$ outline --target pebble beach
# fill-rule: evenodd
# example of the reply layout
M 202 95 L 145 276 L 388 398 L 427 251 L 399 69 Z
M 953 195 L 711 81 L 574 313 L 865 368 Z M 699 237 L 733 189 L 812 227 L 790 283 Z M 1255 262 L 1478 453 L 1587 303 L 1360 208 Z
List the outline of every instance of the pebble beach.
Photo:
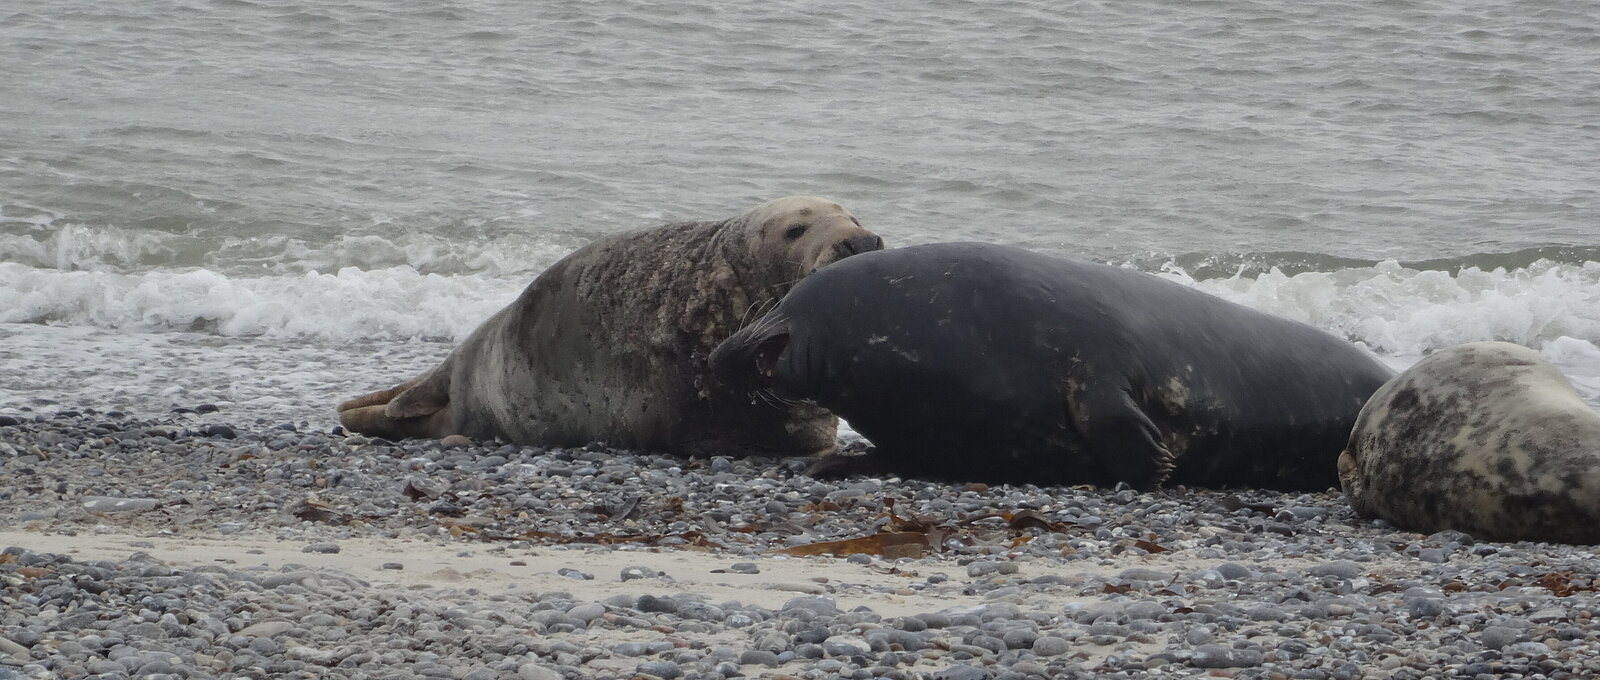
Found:
M 254 421 L 203 404 L 154 417 L 86 410 L 0 418 L 0 678 L 807 678 L 1042 678 L 1227 677 L 1250 678 L 1577 678 L 1600 674 L 1595 575 L 1600 561 L 1589 546 L 1479 542 L 1462 533 L 1414 534 L 1356 517 L 1340 493 L 1286 494 L 1271 491 L 955 485 L 894 478 L 821 481 L 800 474 L 805 461 L 722 458 L 687 460 L 594 446 L 556 450 L 460 440 L 387 442 L 290 422 Z

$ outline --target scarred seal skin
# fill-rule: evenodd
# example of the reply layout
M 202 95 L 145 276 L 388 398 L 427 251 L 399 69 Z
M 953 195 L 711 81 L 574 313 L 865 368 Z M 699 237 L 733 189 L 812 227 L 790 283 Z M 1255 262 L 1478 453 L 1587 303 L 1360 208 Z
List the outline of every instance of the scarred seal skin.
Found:
M 1342 489 L 1360 515 L 1384 519 L 1401 528 L 1424 533 L 1455 529 L 1489 541 L 1529 540 L 1586 544 L 1600 543 L 1600 414 L 1584 403 L 1569 381 L 1534 350 L 1503 342 L 1478 342 L 1447 348 L 1427 357 L 1380 388 L 1362 410 L 1338 463 Z
M 437 367 L 401 385 L 350 400 L 337 407 L 347 430 L 389 438 L 463 436 L 538 445 L 573 446 L 601 440 L 613 446 L 684 455 L 812 455 L 835 448 L 836 417 L 810 404 L 753 404 L 744 391 L 723 387 L 709 374 L 704 361 L 712 348 L 808 274 L 847 256 L 882 248 L 883 242 L 837 202 L 817 197 L 793 196 L 767 202 L 734 219 L 664 225 L 606 237 L 575 251 L 538 276 L 514 302 L 487 320 Z
M 1361 405 L 1392 373 L 1359 348 L 1319 330 L 1249 309 L 1151 275 L 1116 267 L 1046 256 L 1015 248 L 974 242 L 909 247 L 858 256 L 832 266 L 796 286 L 774 310 L 727 340 L 712 354 L 712 366 L 725 381 L 790 399 L 809 400 L 836 413 L 874 445 L 864 457 L 827 457 L 812 470 L 828 475 L 862 471 L 951 480 L 1046 484 L 1251 486 L 1281 489 L 1326 489 L 1336 484 L 1335 461 Z

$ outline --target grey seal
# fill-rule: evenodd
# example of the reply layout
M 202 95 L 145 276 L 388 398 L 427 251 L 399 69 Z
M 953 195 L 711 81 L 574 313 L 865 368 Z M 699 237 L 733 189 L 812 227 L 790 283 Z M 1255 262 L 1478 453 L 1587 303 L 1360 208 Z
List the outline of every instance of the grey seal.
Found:
M 816 406 L 752 404 L 743 392 L 719 385 L 705 366 L 705 356 L 747 317 L 781 297 L 796 281 L 837 260 L 884 246 L 842 205 L 824 198 L 796 196 L 770 200 L 733 219 L 663 225 L 602 238 L 573 252 L 539 275 L 511 304 L 488 319 L 435 368 L 399 386 L 358 397 L 337 406 L 345 429 L 389 438 L 463 436 L 538 445 L 569 446 L 604 440 L 608 445 L 683 455 L 809 455 L 834 449 L 837 418 Z
M 726 382 L 785 399 L 809 401 L 835 412 L 874 445 L 867 455 L 825 457 L 814 473 L 880 472 L 949 480 L 1045 484 L 1250 486 L 1325 490 L 1336 484 L 1335 460 L 1362 404 L 1393 373 L 1359 348 L 1320 330 L 1238 305 L 1149 274 L 979 242 L 916 246 L 860 255 L 831 266 L 798 284 L 774 310 L 724 342 L 712 355 L 712 366 Z
M 1355 509 L 1364 516 L 1382 518 L 1401 528 L 1424 533 L 1452 529 L 1495 541 L 1531 540 L 1587 544 L 1600 543 L 1600 415 L 1587 405 L 1565 377 L 1532 349 L 1503 342 L 1478 342 L 1446 348 L 1428 356 L 1379 389 L 1362 410 L 1338 463 L 1342 488 Z

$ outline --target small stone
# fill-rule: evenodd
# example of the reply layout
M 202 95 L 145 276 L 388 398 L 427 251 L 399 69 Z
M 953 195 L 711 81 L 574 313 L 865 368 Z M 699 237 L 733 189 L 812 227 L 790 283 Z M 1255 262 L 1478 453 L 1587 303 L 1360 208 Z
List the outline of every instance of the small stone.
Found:
M 1214 570 L 1225 579 L 1230 580 L 1247 580 L 1253 577 L 1254 573 L 1249 567 L 1230 562 L 1217 565 Z
M 1069 643 L 1066 639 L 1056 636 L 1042 636 L 1033 641 L 1032 651 L 1039 656 L 1056 656 L 1068 653 L 1070 649 Z
M 339 553 L 341 549 L 339 545 L 332 543 L 313 543 L 303 547 L 302 552 L 305 553 L 328 554 L 335 554 Z
M 1015 562 L 980 561 L 969 564 L 967 570 L 969 577 L 979 577 L 994 574 L 1013 574 L 1018 573 L 1019 567 Z
M 1172 578 L 1172 574 L 1148 568 L 1136 568 L 1124 569 L 1118 576 L 1120 579 L 1138 581 L 1163 582 L 1169 582 Z
M 4 637 L 0 637 L 0 653 L 8 654 L 15 658 L 17 661 L 26 663 L 32 661 L 30 654 L 29 648 L 24 646 Z
M 255 637 L 271 637 L 283 634 L 294 628 L 294 624 L 287 621 L 268 621 L 254 624 L 238 631 L 239 635 Z
M 1130 604 L 1123 613 L 1131 620 L 1154 620 L 1170 611 L 1167 606 L 1155 601 L 1141 601 Z
M 576 569 L 570 568 L 559 568 L 556 573 L 559 575 L 576 580 L 593 580 L 594 576 Z
M 1264 655 L 1258 651 L 1227 648 L 1219 645 L 1201 645 L 1193 650 L 1193 655 L 1188 662 L 1192 665 L 1199 668 L 1235 668 L 1259 666 L 1264 661 Z
M 1449 610 L 1443 600 L 1439 598 L 1415 597 L 1405 600 L 1404 606 L 1413 618 L 1433 618 L 1444 614 Z
M 646 674 L 667 680 L 672 680 L 681 676 L 682 671 L 678 664 L 672 662 L 660 661 L 650 661 L 639 664 L 636 668 L 636 672 Z
M 669 597 L 660 597 L 646 594 L 639 597 L 635 606 L 639 611 L 647 613 L 672 613 L 676 612 L 679 606 L 677 602 Z
M 984 668 L 966 665 L 958 665 L 929 675 L 930 680 L 990 680 L 994 677 L 993 673 Z
M 858 638 L 841 636 L 828 637 L 821 643 L 824 653 L 830 657 L 846 657 L 870 653 L 872 647 L 866 642 Z
M 159 501 L 152 498 L 124 498 L 92 496 L 84 498 L 81 502 L 81 507 L 92 512 L 111 513 L 121 513 L 147 511 L 159 507 Z
M 396 562 L 386 562 L 381 565 L 381 569 L 386 570 L 404 570 L 404 564 Z
M 453 434 L 439 439 L 439 446 L 444 449 L 451 449 L 468 447 L 472 445 L 472 439 L 459 434 Z
M 1330 576 L 1345 579 L 1352 579 L 1361 575 L 1363 570 L 1361 566 L 1353 561 L 1343 560 L 1337 560 L 1312 567 L 1308 570 L 1309 574 L 1316 576 Z
M 1528 642 L 1522 642 L 1511 645 L 1506 651 L 1510 654 L 1522 656 L 1535 656 L 1548 655 L 1552 653 L 1551 647 L 1541 642 L 1533 641 Z
M 764 650 L 746 650 L 739 656 L 739 663 L 746 665 L 759 665 L 771 668 L 776 667 L 780 664 L 777 654 L 773 652 Z
M 740 574 L 757 574 L 761 572 L 759 568 L 754 562 L 739 562 L 730 566 L 729 571 Z
M 587 624 L 604 615 L 606 610 L 604 605 L 596 603 L 583 603 L 575 606 L 567 610 L 567 615 L 575 619 L 582 621 Z
M 649 567 L 641 566 L 629 566 L 621 569 L 620 580 L 624 582 L 637 579 L 654 578 L 660 576 L 660 572 Z
M 820 615 L 829 616 L 836 615 L 839 611 L 835 601 L 828 597 L 812 597 L 808 596 L 793 598 L 784 603 L 782 610 L 805 609 Z
M 1483 646 L 1490 649 L 1501 649 L 1516 642 L 1522 635 L 1515 629 L 1503 626 L 1487 626 L 1480 634 L 1480 641 Z
M 517 676 L 518 680 L 563 680 L 564 676 L 560 672 L 550 668 L 533 663 L 526 663 L 517 667 Z

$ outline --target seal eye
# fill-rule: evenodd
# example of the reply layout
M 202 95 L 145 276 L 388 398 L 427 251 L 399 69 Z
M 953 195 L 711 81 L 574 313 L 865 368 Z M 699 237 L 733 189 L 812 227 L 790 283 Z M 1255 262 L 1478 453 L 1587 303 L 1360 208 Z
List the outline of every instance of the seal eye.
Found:
M 791 226 L 784 232 L 784 239 L 792 241 L 798 239 L 806 232 L 810 225 L 802 223 Z

